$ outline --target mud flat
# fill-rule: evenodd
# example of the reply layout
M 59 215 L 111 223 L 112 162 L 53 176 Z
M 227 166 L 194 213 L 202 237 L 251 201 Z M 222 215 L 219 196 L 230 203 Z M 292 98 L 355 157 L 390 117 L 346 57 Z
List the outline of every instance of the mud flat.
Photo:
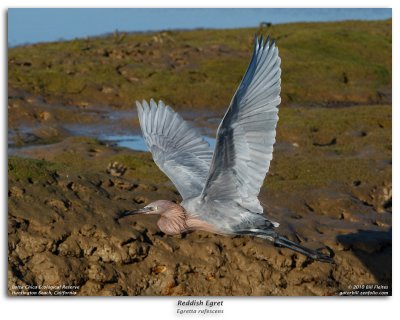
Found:
M 326 245 L 334 250 L 336 266 L 306 261 L 304 257 L 284 249 L 275 248 L 259 239 L 244 237 L 226 237 L 199 232 L 177 237 L 166 236 L 157 230 L 154 217 L 130 217 L 119 223 L 114 220 L 116 213 L 127 209 L 138 208 L 155 199 L 181 200 L 171 182 L 157 169 L 148 152 L 139 152 L 111 146 L 90 138 L 80 137 L 69 137 L 59 143 L 20 150 L 23 157 L 9 157 L 9 285 L 79 285 L 79 295 L 334 295 L 354 284 L 391 284 L 391 197 L 390 106 L 367 106 L 341 109 L 282 110 L 275 158 L 261 194 L 261 199 L 270 217 L 282 223 L 282 232 L 292 239 L 314 248 Z M 334 113 L 347 120 L 351 113 L 363 114 L 358 125 L 364 133 L 354 132 L 355 122 L 349 121 L 334 137 L 324 119 Z M 304 124 L 299 128 L 290 125 L 290 117 L 306 117 L 324 125 L 317 130 L 314 123 Z M 124 170 L 112 166 L 114 162 L 121 164 Z M 304 130 L 308 125 L 313 130 Z
M 102 94 L 118 96 L 112 104 L 106 99 L 100 105 L 89 90 L 71 94 L 45 82 L 40 86 L 38 72 L 46 72 L 38 52 L 53 52 L 51 65 L 53 80 L 63 75 L 67 59 L 60 58 L 69 51 L 59 49 L 71 48 L 69 76 L 92 71 L 84 68 L 74 50 L 84 59 L 87 52 L 96 52 L 114 63 L 127 58 L 126 47 L 131 45 L 133 50 L 154 50 L 152 55 L 139 54 L 134 57 L 144 56 L 143 65 L 153 60 L 163 66 L 164 52 L 177 47 L 188 62 L 213 49 L 211 59 L 220 59 L 228 64 L 237 59 L 247 61 L 247 54 L 235 41 L 249 30 L 237 31 L 200 31 L 137 35 L 127 35 L 122 38 L 109 37 L 15 48 L 9 55 L 9 127 L 8 192 L 9 294 L 26 290 L 37 295 L 64 293 L 72 295 L 334 295 L 368 284 L 391 288 L 392 216 L 391 104 L 387 95 L 376 95 L 376 87 L 391 93 L 391 84 L 383 71 L 379 79 L 363 88 L 369 92 L 370 102 L 362 101 L 364 93 L 353 88 L 360 96 L 336 96 L 336 87 L 320 96 L 312 101 L 285 100 L 281 107 L 274 158 L 260 195 L 268 216 L 281 223 L 280 231 L 291 239 L 313 248 L 328 246 L 335 252 L 333 265 L 307 261 L 305 257 L 254 238 L 221 236 L 200 232 L 174 237 L 166 236 L 157 229 L 155 217 L 133 216 L 119 222 L 114 219 L 117 212 L 140 207 L 156 199 L 181 200 L 173 185 L 158 169 L 148 153 L 122 148 L 98 138 L 102 132 L 139 134 L 136 113 L 124 102 L 129 97 L 119 79 L 105 76 L 101 81 L 115 83 L 115 91 L 103 89 Z M 210 135 L 216 127 L 229 98 L 224 101 L 225 93 L 208 101 L 196 100 L 181 104 L 176 91 L 172 91 L 178 109 L 184 109 L 188 118 Z M 149 82 L 134 79 L 132 74 L 139 74 L 135 68 L 125 66 L 118 76 L 130 77 L 130 86 L 142 92 L 146 98 L 157 97 L 155 92 L 147 96 Z M 349 22 L 345 24 L 321 24 L 323 30 L 349 30 L 344 38 L 353 36 L 352 32 L 368 29 L 364 23 Z M 304 28 L 304 32 L 312 32 L 308 24 L 275 26 L 270 32 L 291 37 L 294 29 Z M 221 34 L 228 35 L 228 47 L 202 44 L 203 38 L 218 40 Z M 171 72 L 188 67 L 177 55 Z M 381 61 L 390 67 L 390 51 L 383 47 Z M 208 84 L 195 74 L 192 83 Z M 347 75 L 349 83 L 361 75 L 354 71 L 354 79 Z M 392 22 L 380 22 L 383 31 Z M 345 46 L 348 55 L 358 51 Z M 185 44 L 190 43 L 187 54 L 183 54 Z M 25 77 L 21 72 L 24 67 L 30 70 Z M 307 96 L 303 89 L 299 89 L 300 96 Z M 203 105 L 214 105 L 212 111 Z M 207 71 L 207 77 L 217 76 Z M 281 41 L 285 53 L 285 40 Z M 283 85 L 284 95 L 288 92 Z

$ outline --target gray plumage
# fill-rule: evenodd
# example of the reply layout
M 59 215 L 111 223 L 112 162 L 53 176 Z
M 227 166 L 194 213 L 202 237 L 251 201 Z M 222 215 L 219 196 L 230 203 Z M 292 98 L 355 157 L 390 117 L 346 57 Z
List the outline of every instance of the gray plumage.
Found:
M 273 145 L 275 143 L 276 127 L 278 119 L 278 106 L 280 102 L 280 78 L 281 72 L 278 51 L 273 42 L 270 46 L 269 40 L 263 43 L 262 38 L 256 42 L 252 59 L 243 79 L 218 129 L 216 146 L 209 174 L 201 196 L 203 199 L 235 201 L 241 206 L 253 212 L 262 214 L 263 210 L 257 198 L 272 159 Z
M 141 128 L 147 145 L 153 156 L 154 161 L 158 166 L 172 181 L 181 195 L 183 199 L 188 199 L 199 195 L 203 188 L 210 165 L 213 153 L 209 145 L 195 128 L 190 127 L 182 118 L 179 114 L 175 112 L 161 101 L 157 105 L 152 99 L 149 105 L 145 100 L 141 104 L 136 101 Z
M 193 128 L 168 106 L 161 101 L 156 104 L 152 99 L 149 104 L 145 101 L 137 103 L 138 115 L 144 138 L 156 164 L 173 182 L 183 199 L 179 206 L 167 201 L 158 201 L 138 211 L 126 211 L 122 216 L 138 213 L 156 213 L 161 215 L 159 226 L 166 234 L 175 234 L 199 229 L 222 234 L 233 234 L 252 235 L 273 241 L 277 245 L 285 246 L 318 260 L 327 262 L 331 259 L 316 251 L 308 249 L 281 236 L 273 230 L 280 225 L 268 219 L 263 215 L 263 209 L 258 199 L 259 192 L 272 159 L 273 147 L 275 140 L 278 117 L 278 106 L 280 102 L 281 77 L 280 60 L 277 47 L 268 39 L 264 42 L 262 37 L 256 38 L 252 58 L 244 76 L 217 131 L 215 150 L 213 151 L 197 130 Z

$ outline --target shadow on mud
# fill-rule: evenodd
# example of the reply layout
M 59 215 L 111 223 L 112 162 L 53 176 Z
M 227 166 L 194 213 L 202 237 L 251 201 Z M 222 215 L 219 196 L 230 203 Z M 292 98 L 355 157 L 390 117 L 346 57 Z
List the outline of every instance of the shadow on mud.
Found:
M 381 231 L 359 230 L 358 232 L 345 235 L 339 235 L 337 239 L 345 248 L 347 250 L 352 250 L 355 255 L 376 278 L 379 285 L 388 285 L 391 295 L 392 273 L 392 229 L 388 231 Z

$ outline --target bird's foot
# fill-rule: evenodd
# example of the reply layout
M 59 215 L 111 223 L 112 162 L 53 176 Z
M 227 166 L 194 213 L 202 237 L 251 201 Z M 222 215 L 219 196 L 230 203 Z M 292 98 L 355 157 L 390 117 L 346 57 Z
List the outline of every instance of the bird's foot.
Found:
M 310 249 L 292 241 L 291 241 L 285 237 L 278 235 L 280 234 L 274 233 L 274 244 L 280 246 L 288 248 L 304 255 L 313 260 L 328 263 L 334 263 L 333 258 L 334 254 L 333 250 L 326 246 L 327 247 L 320 248 L 316 250 Z M 329 251 L 328 255 L 321 251 L 325 249 Z
M 328 246 L 324 246 L 326 247 L 323 247 L 316 249 L 310 258 L 317 261 L 334 264 L 335 263 L 333 259 L 334 255 L 334 251 L 330 248 Z M 323 250 L 328 251 L 328 253 L 327 254 L 323 252 Z

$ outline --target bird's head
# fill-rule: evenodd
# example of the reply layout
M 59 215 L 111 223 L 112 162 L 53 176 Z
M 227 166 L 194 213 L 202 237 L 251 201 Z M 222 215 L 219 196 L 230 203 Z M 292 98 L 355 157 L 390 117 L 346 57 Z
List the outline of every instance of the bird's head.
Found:
M 160 215 L 175 207 L 180 205 L 178 205 L 170 201 L 164 200 L 158 200 L 153 202 L 138 210 L 126 211 L 123 212 L 118 215 L 118 219 L 121 218 L 132 215 L 143 214 L 160 214 Z

